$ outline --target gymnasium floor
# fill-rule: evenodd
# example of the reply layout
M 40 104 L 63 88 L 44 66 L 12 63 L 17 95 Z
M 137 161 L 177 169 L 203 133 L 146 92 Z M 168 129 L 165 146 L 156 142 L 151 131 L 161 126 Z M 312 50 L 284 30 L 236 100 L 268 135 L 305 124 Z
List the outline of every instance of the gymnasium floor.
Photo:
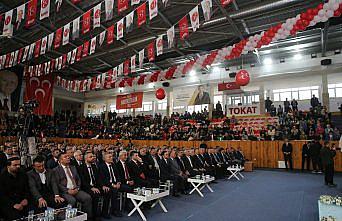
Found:
M 318 211 L 317 200 L 321 194 L 331 194 L 333 195 L 342 194 L 342 174 L 335 175 L 335 181 L 338 185 L 337 189 L 326 187 L 323 183 L 323 175 L 319 175 L 307 173 L 278 171 L 258 170 L 251 173 L 244 173 L 245 179 L 241 181 L 225 181 L 221 180 L 216 184 L 211 185 L 215 192 L 210 194 L 206 189 L 204 192 L 206 198 L 201 198 L 197 193 L 189 196 L 183 196 L 179 198 L 169 197 L 163 200 L 164 204 L 169 212 L 164 214 L 159 206 L 144 212 L 149 221 L 226 221 L 230 220 L 235 221 L 318 221 Z M 126 212 L 122 218 L 114 218 L 111 220 L 122 220 L 133 221 L 141 220 L 136 213 L 128 218 Z

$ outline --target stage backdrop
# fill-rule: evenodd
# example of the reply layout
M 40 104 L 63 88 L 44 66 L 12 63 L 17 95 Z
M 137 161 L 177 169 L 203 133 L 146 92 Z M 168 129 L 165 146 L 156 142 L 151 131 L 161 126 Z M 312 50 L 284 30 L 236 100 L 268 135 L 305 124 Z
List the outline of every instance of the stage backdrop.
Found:
M 19 67 L 14 67 L 9 69 L 0 71 L 0 110 L 18 111 L 19 104 L 21 95 L 22 81 L 23 72 L 23 68 L 18 66 Z
M 133 93 L 124 95 L 118 95 L 116 99 L 116 109 L 125 109 L 140 108 L 142 107 L 143 97 L 143 92 L 135 92 L 137 93 Z
M 174 106 L 187 106 L 187 105 L 191 106 L 196 105 L 209 104 L 213 101 L 210 100 L 210 90 L 208 86 L 206 85 L 198 85 L 200 86 L 178 88 L 173 92 L 174 96 Z

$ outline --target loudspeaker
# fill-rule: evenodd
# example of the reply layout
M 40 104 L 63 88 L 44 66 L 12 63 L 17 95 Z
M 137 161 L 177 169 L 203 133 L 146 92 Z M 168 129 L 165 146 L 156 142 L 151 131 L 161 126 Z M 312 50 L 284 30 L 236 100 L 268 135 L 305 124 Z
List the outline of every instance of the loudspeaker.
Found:
M 170 85 L 170 83 L 168 82 L 163 82 L 162 85 L 164 87 L 169 87 Z
M 236 76 L 236 72 L 231 72 L 233 73 L 229 73 L 229 77 L 231 78 L 235 78 Z
M 332 60 L 330 59 L 323 59 L 325 60 L 321 60 L 321 65 L 324 66 L 331 65 L 332 64 Z

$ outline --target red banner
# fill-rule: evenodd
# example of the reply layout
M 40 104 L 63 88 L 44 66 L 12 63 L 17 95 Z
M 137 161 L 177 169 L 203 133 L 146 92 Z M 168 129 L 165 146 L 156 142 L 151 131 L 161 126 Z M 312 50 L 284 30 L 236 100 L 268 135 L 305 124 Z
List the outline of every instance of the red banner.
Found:
M 142 106 L 143 96 L 143 92 L 135 92 L 137 93 L 133 93 L 124 95 L 118 95 L 116 99 L 116 109 L 124 109 L 141 108 Z
M 241 86 L 239 86 L 234 82 L 230 82 L 226 83 L 219 83 L 218 86 L 218 91 L 234 90 L 242 89 L 239 87 Z
M 129 0 L 118 0 L 118 13 L 120 13 L 128 9 L 129 6 L 128 1 Z
M 87 12 L 83 14 L 82 29 L 82 34 L 84 34 L 88 32 L 89 32 L 90 28 L 90 22 L 91 12 L 90 10 L 88 11 Z
M 179 29 L 180 39 L 183 40 L 189 36 L 188 23 L 187 16 L 184 16 L 179 22 Z
M 223 6 L 225 6 L 231 3 L 233 1 L 231 0 L 221 0 L 222 7 Z
M 114 25 L 113 25 L 107 28 L 107 44 L 112 44 L 114 41 Z
M 84 45 L 81 45 L 77 48 L 76 61 L 80 61 L 82 56 L 83 46 Z
M 84 57 L 88 56 L 89 50 L 89 46 L 90 42 L 89 41 L 85 41 L 87 42 L 84 42 L 83 46 L 83 50 L 82 57 Z
M 32 0 L 28 2 L 27 9 L 26 23 L 25 26 L 27 28 L 31 26 L 35 23 L 37 11 L 37 0 Z
M 148 59 L 150 62 L 155 60 L 155 48 L 154 50 L 155 41 L 151 42 L 148 46 L 147 51 L 148 49 Z
M 128 59 L 124 61 L 124 75 L 127 76 L 129 74 L 130 60 Z
M 41 39 L 38 39 L 40 40 L 36 41 L 34 53 L 34 57 L 37 58 L 40 54 L 41 43 Z
M 54 43 L 54 47 L 56 50 L 59 46 L 60 47 L 61 42 L 62 38 L 62 28 L 60 28 L 56 30 Z
M 144 3 L 137 8 L 137 9 L 138 23 L 137 21 L 138 27 L 139 27 L 146 22 L 146 2 Z
M 26 86 L 25 95 L 24 97 L 25 101 L 35 100 L 39 102 L 39 106 L 38 107 L 34 109 L 34 113 L 38 115 L 51 115 L 53 114 L 52 105 L 52 99 L 54 80 L 51 74 L 50 75 L 46 75 L 39 77 L 32 77 L 27 79 L 26 82 Z

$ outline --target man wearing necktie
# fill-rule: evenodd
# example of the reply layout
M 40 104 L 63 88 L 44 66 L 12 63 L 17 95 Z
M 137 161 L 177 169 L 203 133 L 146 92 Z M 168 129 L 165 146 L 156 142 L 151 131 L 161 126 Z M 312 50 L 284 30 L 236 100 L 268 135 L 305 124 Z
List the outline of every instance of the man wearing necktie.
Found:
M 109 193 L 104 196 L 103 206 L 102 213 L 103 217 L 107 219 L 110 219 L 110 213 L 114 216 L 118 217 L 122 217 L 122 214 L 120 210 L 120 204 L 118 198 L 118 192 L 120 191 L 122 184 L 121 180 L 113 159 L 113 154 L 107 151 L 104 155 L 104 163 L 100 164 L 99 168 L 100 174 L 100 179 L 102 180 L 105 193 Z M 109 212 L 109 206 L 111 203 L 111 208 Z
M 82 203 L 82 211 L 86 212 L 89 220 L 91 220 L 93 216 L 92 211 L 92 199 L 90 195 L 84 191 L 80 190 L 81 184 L 81 180 L 77 171 L 75 167 L 70 165 L 70 159 L 69 155 L 65 153 L 61 153 L 58 158 L 60 165 L 54 169 L 57 181 L 58 187 L 62 197 L 70 204 L 74 207 L 76 206 L 76 202 L 78 201 Z

